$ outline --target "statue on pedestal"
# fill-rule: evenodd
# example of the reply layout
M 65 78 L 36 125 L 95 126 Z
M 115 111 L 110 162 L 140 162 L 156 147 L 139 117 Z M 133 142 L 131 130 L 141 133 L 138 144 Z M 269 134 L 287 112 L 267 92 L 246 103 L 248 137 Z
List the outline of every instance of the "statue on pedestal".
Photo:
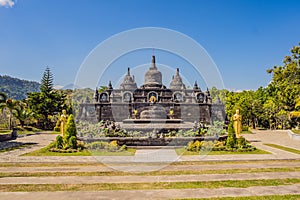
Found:
M 170 119 L 174 119 L 174 110 L 172 109 L 170 109 L 169 114 Z
M 241 135 L 242 127 L 242 116 L 240 114 L 238 109 L 237 108 L 236 112 L 233 117 L 233 124 L 236 136 L 236 138 L 240 138 L 241 137 L 240 133 Z
M 62 110 L 62 115 L 60 117 L 60 124 L 61 122 L 60 127 L 60 132 L 62 135 L 63 136 L 64 136 L 65 130 L 67 119 L 67 117 L 66 110 Z
M 138 110 L 136 109 L 134 109 L 133 113 L 134 119 L 138 119 Z

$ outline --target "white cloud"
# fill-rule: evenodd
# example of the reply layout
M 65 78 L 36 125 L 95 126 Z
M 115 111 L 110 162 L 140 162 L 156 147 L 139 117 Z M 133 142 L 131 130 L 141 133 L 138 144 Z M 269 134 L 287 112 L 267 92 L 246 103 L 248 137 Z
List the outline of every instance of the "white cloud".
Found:
M 0 8 L 1 6 L 8 7 L 13 7 L 15 3 L 13 0 L 0 0 Z

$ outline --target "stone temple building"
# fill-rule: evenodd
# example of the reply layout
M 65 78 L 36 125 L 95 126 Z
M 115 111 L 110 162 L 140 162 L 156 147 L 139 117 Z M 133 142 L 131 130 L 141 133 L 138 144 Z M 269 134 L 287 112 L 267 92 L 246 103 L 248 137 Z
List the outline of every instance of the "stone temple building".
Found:
M 86 101 L 80 105 L 79 116 L 80 120 L 87 120 L 94 121 L 107 120 L 114 121 L 124 126 L 129 123 L 140 124 L 152 122 L 154 124 L 163 122 L 170 125 L 170 127 L 179 127 L 192 128 L 195 122 L 199 122 L 203 124 L 210 124 L 215 120 L 224 121 L 225 115 L 224 106 L 221 102 L 212 103 L 212 98 L 208 89 L 205 92 L 200 89 L 195 81 L 193 88 L 187 88 L 183 82 L 178 67 L 168 87 L 162 84 L 162 74 L 157 67 L 155 61 L 155 56 L 152 56 L 152 61 L 150 66 L 144 77 L 144 84 L 139 87 L 136 84 L 134 76 L 130 74 L 129 68 L 123 81 L 118 89 L 113 88 L 110 81 L 107 88 L 104 92 L 99 93 L 97 89 L 94 94 L 93 102 Z

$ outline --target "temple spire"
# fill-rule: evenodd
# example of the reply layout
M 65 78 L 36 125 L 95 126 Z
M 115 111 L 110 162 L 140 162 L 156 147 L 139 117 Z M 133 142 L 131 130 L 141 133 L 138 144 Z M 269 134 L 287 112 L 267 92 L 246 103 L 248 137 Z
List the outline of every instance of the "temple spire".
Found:
M 152 63 L 155 63 L 155 57 L 156 56 L 152 55 Z
M 195 81 L 193 89 L 195 90 L 199 89 L 198 86 L 197 81 Z
M 128 67 L 127 75 L 130 76 L 130 68 Z
M 179 68 L 176 68 L 176 75 L 179 76 Z
M 156 56 L 152 55 L 152 60 L 151 64 L 150 69 L 154 69 L 157 70 L 156 64 L 155 57 Z
M 111 82 L 111 80 L 110 82 L 109 80 L 108 89 L 113 89 Z

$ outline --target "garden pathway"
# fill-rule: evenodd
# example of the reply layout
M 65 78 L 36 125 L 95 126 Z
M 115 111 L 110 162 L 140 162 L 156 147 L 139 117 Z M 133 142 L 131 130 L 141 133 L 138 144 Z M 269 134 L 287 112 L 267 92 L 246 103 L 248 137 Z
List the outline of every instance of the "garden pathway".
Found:
M 201 181 L 245 180 L 270 179 L 300 178 L 300 172 L 271 172 L 247 173 L 247 169 L 256 168 L 273 168 L 296 167 L 300 167 L 300 155 L 270 147 L 264 145 L 264 143 L 272 143 L 297 149 L 300 149 L 300 141 L 295 141 L 290 139 L 285 131 L 254 131 L 256 134 L 245 134 L 244 137 L 257 147 L 272 153 L 272 154 L 210 155 L 186 156 L 178 157 L 173 149 L 149 150 L 142 149 L 137 151 L 135 156 L 101 156 L 96 157 L 90 156 L 47 156 L 43 157 L 25 156 L 20 155 L 40 148 L 48 144 L 55 139 L 56 135 L 46 134 L 32 135 L 17 139 L 17 142 L 33 142 L 37 144 L 27 147 L 7 152 L 0 153 L 0 162 L 45 163 L 49 163 L 49 166 L 39 167 L 0 167 L 0 172 L 66 172 L 70 171 L 81 172 L 102 172 L 116 170 L 115 166 L 122 166 L 117 170 L 132 171 L 149 171 L 155 169 L 153 166 L 159 167 L 157 169 L 169 171 L 174 170 L 213 170 L 236 169 L 245 169 L 245 173 L 227 174 L 206 174 L 180 175 L 152 176 L 84 176 L 62 176 L 54 177 L 50 176 L 42 177 L 2 177 L 0 180 L 0 186 L 3 184 L 26 184 L 85 183 L 139 183 Z M 300 184 L 294 184 L 292 185 L 268 186 L 259 186 L 243 188 L 229 188 L 229 187 L 213 189 L 208 188 L 188 189 L 122 190 L 88 191 L 23 192 L 0 192 L 0 199 L 11 199 L 18 200 L 41 199 L 45 200 L 60 199 L 156 199 L 185 198 L 195 198 L 235 196 L 253 196 L 283 194 L 300 194 Z M 87 163 L 82 165 L 77 165 L 52 167 L 50 163 Z M 181 161 L 216 161 L 216 163 L 210 164 L 203 162 L 191 164 L 187 163 L 175 164 Z M 219 161 L 230 161 L 227 163 L 217 164 Z M 168 165 L 174 161 L 175 165 Z
M 275 179 L 300 178 L 300 172 L 262 172 L 260 173 L 247 173 L 225 174 L 204 174 L 196 175 L 198 174 L 186 175 L 172 175 L 150 176 L 61 176 L 33 177 L 4 177 L 0 179 L 0 185 L 7 184 L 75 184 L 84 184 L 107 183 L 142 183 L 179 182 L 197 182 L 214 181 L 237 180 L 262 180 Z
M 12 200 L 10 199 L 19 200 L 51 200 L 55 199 L 72 200 L 76 200 L 89 199 L 94 200 L 103 199 L 112 200 L 112 199 L 116 200 L 120 199 L 125 200 L 154 199 L 167 199 L 190 198 L 200 198 L 221 197 L 225 197 L 252 196 L 272 195 L 291 194 L 299 194 L 300 187 L 299 183 L 294 185 L 270 186 L 258 186 L 243 188 L 222 188 L 212 189 L 208 188 L 192 189 L 170 189 L 148 190 L 121 190 L 99 191 L 73 191 L 67 192 L 63 191 L 57 192 L 0 192 L 0 199 L 5 200 Z

